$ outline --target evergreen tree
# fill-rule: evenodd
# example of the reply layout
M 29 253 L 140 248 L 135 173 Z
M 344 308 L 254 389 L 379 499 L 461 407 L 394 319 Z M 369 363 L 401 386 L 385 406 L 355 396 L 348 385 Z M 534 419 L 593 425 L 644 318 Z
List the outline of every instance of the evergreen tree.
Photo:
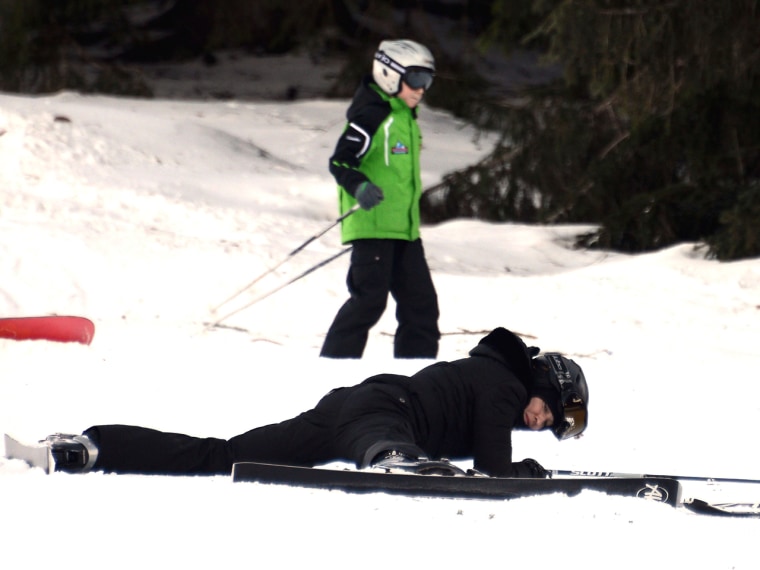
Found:
M 707 241 L 713 254 L 722 260 L 760 255 L 760 230 L 755 222 L 760 205 L 760 33 L 760 9 L 756 0 L 626 0 L 551 0 L 528 2 L 494 1 L 494 25 L 486 37 L 509 48 L 520 42 L 544 47 L 552 61 L 562 63 L 563 81 L 524 93 L 528 97 L 518 102 L 493 101 L 488 118 L 498 117 L 504 134 L 501 144 L 482 164 L 451 176 L 428 202 L 433 220 L 459 213 L 469 215 L 476 210 L 486 218 L 560 222 L 593 222 L 601 226 L 582 243 L 632 252 L 651 250 L 683 241 Z M 541 22 L 532 33 L 516 38 L 514 23 L 507 25 L 517 3 L 524 22 L 527 15 Z
M 107 51 L 110 46 L 124 42 L 126 37 L 133 32 L 126 14 L 133 5 L 144 3 L 137 0 L 68 0 L 64 2 L 56 0 L 0 0 L 0 90 L 30 93 L 42 93 L 65 89 L 71 89 L 89 92 L 120 93 L 138 95 L 148 95 L 147 88 L 136 74 L 114 62 L 108 62 Z M 90 49 L 96 43 L 98 49 Z

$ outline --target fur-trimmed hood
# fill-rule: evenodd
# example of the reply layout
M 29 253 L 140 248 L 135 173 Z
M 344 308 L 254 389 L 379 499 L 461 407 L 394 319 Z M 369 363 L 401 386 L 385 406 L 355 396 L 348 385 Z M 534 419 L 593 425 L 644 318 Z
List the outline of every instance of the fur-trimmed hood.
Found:
M 498 327 L 480 340 L 479 344 L 469 352 L 470 356 L 486 356 L 500 360 L 516 375 L 529 393 L 533 390 L 535 381 L 531 359 L 541 351 L 536 347 L 528 347 L 518 335 L 502 327 Z

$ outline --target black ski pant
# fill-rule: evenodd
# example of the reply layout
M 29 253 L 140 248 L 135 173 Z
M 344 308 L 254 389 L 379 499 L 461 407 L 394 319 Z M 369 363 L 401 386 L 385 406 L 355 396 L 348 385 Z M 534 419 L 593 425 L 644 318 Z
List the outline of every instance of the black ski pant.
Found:
M 165 432 L 137 426 L 117 425 L 94 426 L 83 432 L 98 446 L 98 457 L 93 469 L 113 473 L 165 474 L 230 474 L 233 463 L 249 461 L 302 466 L 310 466 L 341 460 L 352 461 L 359 467 L 365 467 L 381 452 L 393 449 L 415 456 L 423 456 L 424 452 L 419 445 L 421 434 L 418 413 L 405 385 L 408 379 L 403 376 L 383 374 L 369 379 L 357 386 L 333 390 L 312 409 L 286 421 L 253 429 L 228 440 Z
M 326 336 L 320 356 L 335 358 L 361 358 L 366 345 L 369 331 L 380 319 L 385 311 L 390 293 L 396 302 L 397 329 L 394 340 L 394 357 L 399 358 L 436 358 L 440 335 L 437 322 L 439 315 L 438 299 L 425 256 L 421 239 L 412 241 L 385 239 L 363 239 L 352 242 L 351 263 L 347 278 L 347 285 L 350 297 L 339 310 Z

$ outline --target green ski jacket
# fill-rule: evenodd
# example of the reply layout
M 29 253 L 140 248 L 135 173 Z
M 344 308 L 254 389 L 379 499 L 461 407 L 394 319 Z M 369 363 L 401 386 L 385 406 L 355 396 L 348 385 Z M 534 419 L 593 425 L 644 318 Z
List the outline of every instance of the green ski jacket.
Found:
M 360 85 L 347 112 L 348 123 L 337 144 L 328 168 L 339 184 L 339 200 L 341 215 L 357 204 L 353 194 L 362 182 L 370 181 L 382 189 L 385 198 L 379 205 L 368 211 L 360 209 L 342 221 L 342 242 L 347 243 L 357 239 L 385 238 L 413 241 L 419 238 L 420 214 L 419 203 L 422 192 L 420 165 L 421 135 L 415 110 L 411 109 L 400 99 L 387 96 L 368 76 Z

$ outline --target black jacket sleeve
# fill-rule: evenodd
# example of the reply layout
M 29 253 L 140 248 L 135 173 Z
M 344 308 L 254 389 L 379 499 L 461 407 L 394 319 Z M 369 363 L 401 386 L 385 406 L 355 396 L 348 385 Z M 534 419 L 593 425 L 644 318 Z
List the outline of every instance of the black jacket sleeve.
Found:
M 521 387 L 516 383 L 503 383 L 495 389 L 481 392 L 476 398 L 473 411 L 473 468 L 491 476 L 511 477 L 516 475 L 513 467 L 512 456 L 511 433 L 523 409 L 522 402 L 524 398 Z
M 357 187 L 369 179 L 359 168 L 363 159 L 371 148 L 373 138 L 378 128 L 391 112 L 391 106 L 373 91 L 365 83 L 358 90 L 347 113 L 348 124 L 339 138 L 334 152 L 329 161 L 329 170 L 338 184 L 353 196 Z

